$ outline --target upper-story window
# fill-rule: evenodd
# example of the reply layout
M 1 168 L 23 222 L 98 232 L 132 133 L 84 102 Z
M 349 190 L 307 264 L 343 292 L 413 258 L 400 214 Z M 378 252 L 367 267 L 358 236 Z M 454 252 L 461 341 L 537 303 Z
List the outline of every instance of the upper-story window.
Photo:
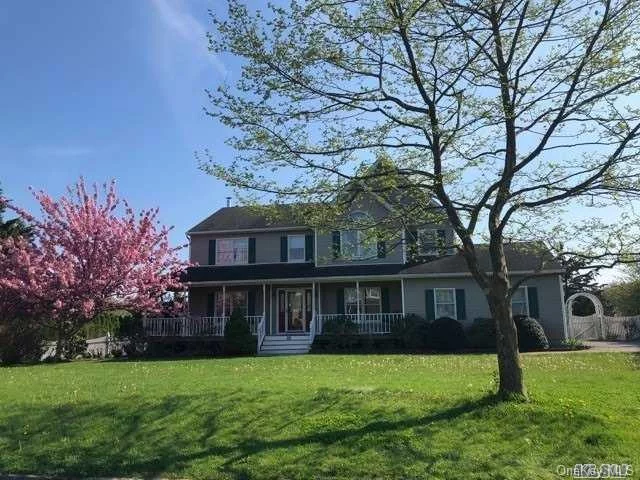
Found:
M 341 232 L 341 256 L 347 258 L 355 259 L 374 258 L 377 256 L 377 244 L 369 238 L 364 230 L 358 229 L 354 229 Z M 368 219 L 368 214 L 361 212 L 352 212 L 351 219 L 357 226 L 358 224 L 365 225 Z
M 306 257 L 305 256 L 305 235 L 288 235 L 288 262 L 304 262 Z
M 422 255 L 439 255 L 445 245 L 445 231 L 437 229 L 418 229 L 418 241 L 419 253 Z
M 221 265 L 248 264 L 248 238 L 236 238 L 228 239 L 218 239 L 216 242 L 216 264 Z

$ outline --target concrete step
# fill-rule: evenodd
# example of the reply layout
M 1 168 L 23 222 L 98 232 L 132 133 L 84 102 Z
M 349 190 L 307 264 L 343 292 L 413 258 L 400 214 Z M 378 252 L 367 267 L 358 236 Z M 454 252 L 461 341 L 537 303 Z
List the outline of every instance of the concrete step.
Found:
M 306 350 L 299 350 L 283 349 L 278 350 L 268 350 L 266 351 L 262 350 L 257 354 L 260 356 L 269 356 L 290 355 L 303 355 L 309 352 Z
M 310 335 L 268 335 L 264 337 L 264 341 L 280 342 L 286 342 L 290 341 L 303 340 L 310 341 Z

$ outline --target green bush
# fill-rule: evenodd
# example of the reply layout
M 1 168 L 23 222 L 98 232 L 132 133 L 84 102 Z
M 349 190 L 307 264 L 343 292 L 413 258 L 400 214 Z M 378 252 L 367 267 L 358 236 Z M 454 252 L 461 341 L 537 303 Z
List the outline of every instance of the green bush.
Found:
M 81 356 L 85 354 L 87 350 L 87 346 L 86 335 L 84 331 L 80 331 L 67 338 L 61 340 L 61 355 L 64 359 L 71 360 L 75 359 L 76 357 Z
M 488 318 L 478 317 L 480 318 L 475 318 L 472 324 L 467 331 L 467 341 L 469 346 L 473 348 L 484 349 L 496 349 L 496 328 L 494 318 Z
M 143 320 L 141 314 L 130 314 L 120 317 L 115 330 L 113 332 L 114 338 L 123 343 L 123 350 L 129 358 L 143 355 L 147 344 L 147 337 L 143 325 Z
M 251 354 L 256 352 L 256 338 L 251 334 L 249 325 L 245 318 L 243 313 L 238 309 L 234 310 L 226 324 L 224 334 L 225 340 L 224 347 L 226 355 L 244 355 Z
M 545 350 L 549 348 L 549 342 L 542 326 L 536 319 L 525 316 L 515 316 L 514 319 L 518 333 L 518 342 L 520 351 Z
M 347 317 L 343 315 L 336 315 L 324 321 L 322 327 L 323 334 L 330 335 L 351 335 L 356 334 L 360 331 L 358 325 Z
M 420 316 L 414 314 L 410 314 L 405 316 L 399 321 L 392 325 L 392 335 L 396 337 L 400 346 L 404 349 L 410 351 L 416 351 L 423 350 L 426 346 L 426 342 L 429 328 L 429 324 Z
M 402 342 L 398 337 L 387 335 L 363 335 L 351 334 L 337 335 L 331 334 L 327 335 L 323 334 L 316 336 L 311 347 L 311 353 L 395 353 L 403 351 Z
M 32 362 L 39 361 L 44 351 L 44 340 L 43 331 L 39 323 L 32 319 L 16 318 L 0 318 L 0 363 L 11 364 L 22 362 Z
M 465 348 L 466 344 L 466 336 L 462 324 L 456 320 L 448 317 L 441 317 L 432 322 L 429 326 L 427 344 L 434 349 L 444 351 L 455 351 Z

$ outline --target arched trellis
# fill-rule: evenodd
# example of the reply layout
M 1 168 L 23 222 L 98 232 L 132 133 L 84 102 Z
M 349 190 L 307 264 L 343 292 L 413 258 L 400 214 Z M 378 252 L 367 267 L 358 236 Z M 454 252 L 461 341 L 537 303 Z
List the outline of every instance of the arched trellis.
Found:
M 566 317 L 568 320 L 568 331 L 569 337 L 574 338 L 580 337 L 585 331 L 577 331 L 578 327 L 586 328 L 586 330 L 593 329 L 596 334 L 595 337 L 602 339 L 604 336 L 604 327 L 603 323 L 604 317 L 604 309 L 600 300 L 594 294 L 586 292 L 579 292 L 569 296 L 565 303 L 566 313 Z M 581 297 L 589 299 L 595 307 L 595 314 L 587 317 L 579 317 L 573 315 L 573 305 L 576 299 Z

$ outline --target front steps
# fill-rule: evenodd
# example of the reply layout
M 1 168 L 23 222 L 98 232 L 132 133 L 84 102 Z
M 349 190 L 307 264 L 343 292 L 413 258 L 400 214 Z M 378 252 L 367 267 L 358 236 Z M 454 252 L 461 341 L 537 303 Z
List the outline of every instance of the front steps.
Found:
M 293 334 L 289 335 L 267 335 L 264 339 L 258 355 L 287 355 L 304 354 L 308 353 L 310 349 L 311 337 L 307 334 Z

